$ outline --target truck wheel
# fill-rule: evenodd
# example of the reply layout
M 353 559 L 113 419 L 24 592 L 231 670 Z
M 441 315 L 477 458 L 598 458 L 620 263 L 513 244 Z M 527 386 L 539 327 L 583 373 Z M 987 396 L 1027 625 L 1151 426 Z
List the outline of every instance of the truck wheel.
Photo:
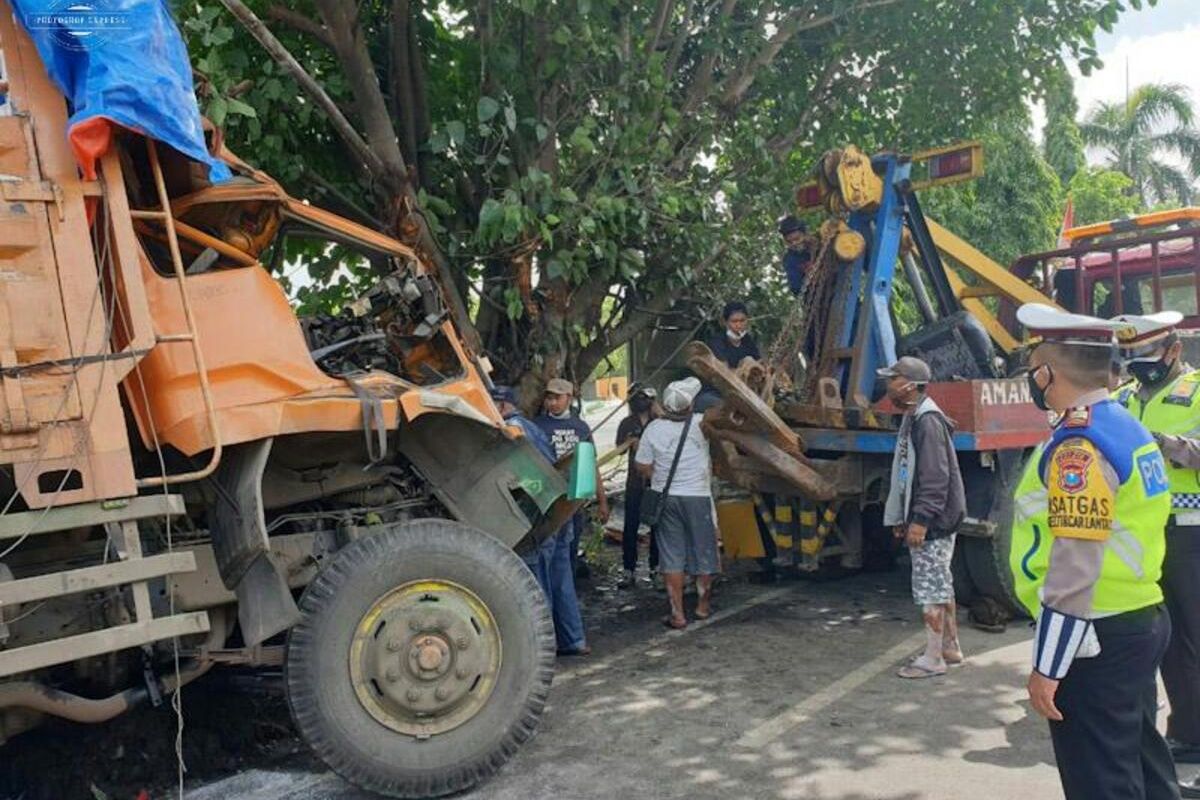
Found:
M 953 564 L 956 594 L 961 604 L 969 604 L 981 597 L 988 597 L 1012 613 L 1023 616 L 1014 588 L 1014 580 L 1009 561 L 1014 515 L 1013 490 L 1023 470 L 1024 454 L 1018 451 L 1002 453 L 996 475 L 990 479 L 994 481 L 991 508 L 986 517 L 993 526 L 992 536 L 983 537 L 960 534 Z
M 297 729 L 320 758 L 346 780 L 372 792 L 398 798 L 440 796 L 465 790 L 493 775 L 536 731 L 552 680 L 555 648 L 552 622 L 540 587 L 516 553 L 488 534 L 453 521 L 430 519 L 398 524 L 358 540 L 341 550 L 308 586 L 300 602 L 301 620 L 288 635 L 285 672 L 288 700 Z

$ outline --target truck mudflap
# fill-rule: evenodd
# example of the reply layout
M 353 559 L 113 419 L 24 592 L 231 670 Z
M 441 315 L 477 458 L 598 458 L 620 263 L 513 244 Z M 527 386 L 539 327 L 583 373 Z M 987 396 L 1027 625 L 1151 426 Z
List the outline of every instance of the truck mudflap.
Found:
M 547 519 L 567 519 L 579 503 L 566 500 L 567 488 L 565 478 L 522 436 L 512 436 L 473 409 L 467 414 L 458 413 L 454 407 L 437 408 L 429 402 L 437 392 L 422 392 L 426 412 L 402 424 L 399 434 L 399 450 L 425 478 L 433 492 L 455 518 L 489 533 L 515 549 L 532 531 L 534 540 L 542 538 L 557 529 Z
M 211 529 L 214 554 L 223 583 L 237 594 L 239 624 L 247 646 L 253 647 L 293 626 L 299 619 L 299 612 L 286 579 L 270 556 L 262 492 L 262 480 L 274 439 L 269 438 L 230 447 L 214 477 L 219 488 L 213 508 Z

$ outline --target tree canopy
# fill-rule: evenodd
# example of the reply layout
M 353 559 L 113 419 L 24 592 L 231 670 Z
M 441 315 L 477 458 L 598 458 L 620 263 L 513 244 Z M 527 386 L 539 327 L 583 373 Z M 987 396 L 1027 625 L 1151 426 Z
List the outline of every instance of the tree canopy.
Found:
M 1079 108 L 1074 91 L 1073 80 L 1069 72 L 1064 69 L 1054 74 L 1048 82 L 1045 98 L 1046 122 L 1043 134 L 1043 154 L 1045 159 L 1058 176 L 1064 186 L 1069 185 L 1077 172 L 1086 166 L 1085 146 L 1077 122 Z
M 586 377 L 605 354 L 629 341 L 680 298 L 704 299 L 764 283 L 754 279 L 778 257 L 773 220 L 789 210 L 791 194 L 821 150 L 851 141 L 865 148 L 917 149 L 959 139 L 1011 115 L 1072 57 L 1087 71 L 1098 64 L 1093 34 L 1111 27 L 1125 6 L 1120 0 L 531 0 L 458 2 L 302 0 L 284 5 L 265 0 L 200 0 L 181 9 L 208 116 L 225 126 L 231 147 L 305 197 L 399 236 L 426 251 L 456 294 L 460 323 L 471 308 L 479 339 L 505 379 L 535 382 L 550 374 Z M 335 306 L 366 274 L 317 264 L 302 300 Z M 1029 214 L 1045 217 L 1037 199 Z
M 1187 88 L 1174 84 L 1146 84 L 1135 89 L 1127 101 L 1100 103 L 1090 110 L 1080 130 L 1085 142 L 1103 153 L 1108 168 L 1122 172 L 1130 178 L 1143 207 L 1158 203 L 1189 203 L 1193 194 L 1193 183 L 1200 174 L 1200 129 L 1195 128 L 1195 116 Z
M 1133 181 L 1122 172 L 1093 167 L 1088 167 L 1076 173 L 1068 187 L 1074 208 L 1074 224 L 1085 225 L 1128 217 L 1141 211 L 1138 195 L 1133 189 Z

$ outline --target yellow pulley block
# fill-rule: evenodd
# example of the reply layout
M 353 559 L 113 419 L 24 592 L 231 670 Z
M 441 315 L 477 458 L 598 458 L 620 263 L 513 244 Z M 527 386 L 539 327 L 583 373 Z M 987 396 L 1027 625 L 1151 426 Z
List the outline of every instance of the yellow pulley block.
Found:
M 834 251 L 837 258 L 844 262 L 851 262 L 859 258 L 865 250 L 866 246 L 865 238 L 854 230 L 844 226 L 844 230 L 839 231 L 834 241 Z
M 842 150 L 836 171 L 842 202 L 848 210 L 854 211 L 875 209 L 881 201 L 883 194 L 883 182 L 873 170 L 870 157 L 853 145 L 848 145 Z

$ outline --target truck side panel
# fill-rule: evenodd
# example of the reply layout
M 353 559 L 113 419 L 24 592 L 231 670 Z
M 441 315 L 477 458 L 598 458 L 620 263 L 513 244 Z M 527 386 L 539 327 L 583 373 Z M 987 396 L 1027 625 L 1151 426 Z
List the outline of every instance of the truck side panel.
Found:
M 117 391 L 117 370 L 102 358 L 109 350 L 108 324 L 85 206 L 85 192 L 99 188 L 81 181 L 65 135 L 67 115 L 63 99 L 46 74 L 33 45 L 9 13 L 0 16 L 0 45 L 9 74 L 11 116 L 0 118 L 0 255 L 0 365 L 10 371 L 0 380 L 0 460 L 14 464 L 15 483 L 30 507 L 133 495 L 134 482 L 126 429 Z M 95 359 L 77 369 L 44 362 L 85 358 Z

